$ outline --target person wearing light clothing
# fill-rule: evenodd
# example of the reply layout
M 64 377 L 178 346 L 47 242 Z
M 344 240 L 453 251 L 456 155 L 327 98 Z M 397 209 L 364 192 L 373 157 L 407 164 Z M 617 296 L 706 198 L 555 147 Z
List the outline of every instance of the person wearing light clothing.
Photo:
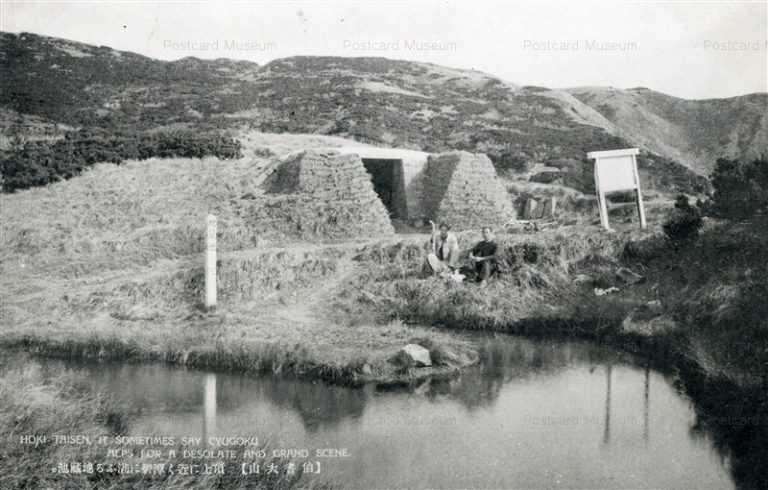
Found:
M 430 220 L 432 228 L 432 234 L 430 242 L 431 250 L 427 257 L 427 261 L 432 271 L 437 274 L 448 272 L 451 273 L 459 267 L 459 249 L 458 240 L 455 234 L 450 231 L 450 226 L 446 223 L 441 223 L 438 228 L 435 223 Z

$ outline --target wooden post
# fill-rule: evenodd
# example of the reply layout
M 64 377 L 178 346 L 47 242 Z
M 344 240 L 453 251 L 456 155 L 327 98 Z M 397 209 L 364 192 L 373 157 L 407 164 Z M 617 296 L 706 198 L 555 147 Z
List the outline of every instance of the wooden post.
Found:
M 216 241 L 217 225 L 217 218 L 213 215 L 208 215 L 206 222 L 207 226 L 206 235 L 206 251 L 205 274 L 205 307 L 208 309 L 216 307 L 217 299 L 217 290 L 216 251 L 217 245 Z
M 524 209 L 523 218 L 526 219 L 533 219 L 535 214 L 535 210 L 537 205 L 537 201 L 533 197 L 529 197 L 526 201 Z
M 600 212 L 601 224 L 603 228 L 607 231 L 612 231 L 609 223 L 608 212 L 607 204 L 605 194 L 602 192 L 598 192 L 598 196 Z
M 546 219 L 551 219 L 555 217 L 556 201 L 556 196 L 551 196 L 544 202 L 543 206 L 542 217 Z
M 636 184 L 636 202 L 639 215 L 641 229 L 645 229 L 647 227 L 643 201 L 638 170 L 637 167 L 636 156 L 632 154 L 633 168 L 633 172 Z
M 611 230 L 608 219 L 608 212 L 604 193 L 601 190 L 598 173 L 599 172 L 595 171 L 594 175 L 596 191 L 598 202 L 598 208 L 601 225 L 605 230 L 609 231 Z M 594 165 L 598 165 L 597 160 Z

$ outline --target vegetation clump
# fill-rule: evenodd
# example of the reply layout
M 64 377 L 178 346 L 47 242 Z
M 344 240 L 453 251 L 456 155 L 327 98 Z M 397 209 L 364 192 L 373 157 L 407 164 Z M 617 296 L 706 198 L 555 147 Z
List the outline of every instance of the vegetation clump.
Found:
M 712 184 L 714 188 L 714 194 L 711 202 L 714 214 L 723 218 L 737 220 L 750 218 L 755 216 L 768 214 L 768 157 L 762 156 L 761 158 L 750 161 L 745 161 L 725 159 L 718 159 L 715 169 L 712 175 Z
M 698 206 L 691 205 L 687 196 L 683 195 L 679 195 L 675 202 L 674 208 L 667 219 L 663 226 L 664 233 L 674 242 L 685 242 L 696 238 L 703 224 L 702 214 Z
M 82 130 L 69 133 L 63 139 L 52 142 L 15 140 L 10 149 L 0 153 L 0 174 L 2 178 L 2 190 L 8 192 L 51 183 L 78 175 L 85 169 L 97 163 L 107 162 L 120 164 L 126 160 L 145 160 L 151 158 L 199 158 L 214 156 L 223 159 L 241 158 L 241 143 L 234 139 L 214 132 L 184 131 L 133 133 L 112 133 L 96 130 L 90 131 Z

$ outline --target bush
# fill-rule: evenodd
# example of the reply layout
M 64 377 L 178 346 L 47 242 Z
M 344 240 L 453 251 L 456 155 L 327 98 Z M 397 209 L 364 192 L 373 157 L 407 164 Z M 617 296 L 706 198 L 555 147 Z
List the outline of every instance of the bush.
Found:
M 48 184 L 78 175 L 84 168 L 100 162 L 120 163 L 129 159 L 145 159 L 156 157 L 201 158 L 209 155 L 225 159 L 242 157 L 240 142 L 214 132 L 181 131 L 126 134 L 111 134 L 82 130 L 67 134 L 65 139 L 53 142 L 41 141 L 29 141 L 16 145 L 0 155 L 0 178 L 5 192 Z
M 683 195 L 679 195 L 676 200 L 674 208 L 663 225 L 663 229 L 668 238 L 676 242 L 682 242 L 694 239 L 698 236 L 699 231 L 703 224 L 702 216 L 699 208 L 690 204 L 687 196 Z
M 714 188 L 714 195 L 712 201 L 712 210 L 715 215 L 729 219 L 747 219 L 759 214 L 768 214 L 768 161 L 765 156 L 750 162 L 743 162 L 736 160 L 718 159 L 715 169 L 712 175 L 712 184 Z
M 493 154 L 489 154 L 489 157 L 499 171 L 508 172 L 523 173 L 530 169 L 531 164 L 523 155 L 515 155 L 508 152 L 504 152 L 499 155 Z

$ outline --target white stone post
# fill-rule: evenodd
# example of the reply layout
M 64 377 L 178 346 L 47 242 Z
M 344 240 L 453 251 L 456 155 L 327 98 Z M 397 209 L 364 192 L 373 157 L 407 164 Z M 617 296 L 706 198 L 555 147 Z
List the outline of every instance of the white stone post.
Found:
M 216 306 L 217 298 L 217 290 L 216 251 L 217 245 L 216 241 L 217 227 L 217 218 L 213 215 L 208 215 L 206 222 L 207 226 L 206 235 L 206 252 L 205 275 L 205 306 L 209 309 Z

